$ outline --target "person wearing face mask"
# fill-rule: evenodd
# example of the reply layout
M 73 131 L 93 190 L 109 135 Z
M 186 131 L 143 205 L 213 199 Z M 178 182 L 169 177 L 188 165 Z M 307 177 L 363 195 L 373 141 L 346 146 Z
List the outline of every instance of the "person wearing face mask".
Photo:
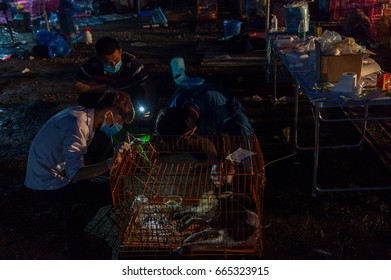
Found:
M 219 85 L 210 83 L 196 86 L 186 90 L 175 92 L 171 98 L 167 101 L 167 106 L 160 111 L 156 119 L 155 128 L 156 133 L 160 135 L 177 135 L 179 140 L 185 141 L 191 137 L 198 138 L 201 142 L 205 153 L 209 161 L 214 162 L 210 176 L 214 183 L 219 184 L 219 179 L 223 169 L 227 169 L 228 173 L 233 171 L 233 166 L 228 163 L 224 167 L 220 165 L 221 158 L 221 154 L 227 155 L 227 151 L 221 151 L 204 136 L 230 135 L 237 136 L 247 136 L 254 135 L 255 133 L 242 105 L 227 89 Z
M 167 102 L 167 107 L 162 109 L 156 120 L 155 129 L 158 134 L 167 135 L 180 135 L 183 137 L 189 137 L 195 133 L 199 135 L 220 135 L 222 134 L 247 136 L 255 133 L 242 105 L 226 88 L 216 84 L 210 83 L 192 87 L 186 90 L 174 93 L 172 97 Z
M 26 175 L 24 183 L 28 190 L 32 190 L 41 194 L 44 198 L 61 206 L 68 220 L 68 231 L 72 258 L 82 258 L 84 242 L 82 236 L 84 226 L 86 225 L 101 207 L 112 203 L 111 198 L 111 192 L 108 180 L 102 181 L 90 180 L 109 171 L 114 164 L 122 160 L 125 152 L 130 148 L 128 143 L 120 143 L 113 149 L 112 143 L 96 145 L 91 150 L 91 145 L 95 134 L 99 132 L 106 134 L 109 138 L 120 130 L 125 122 L 131 122 L 134 117 L 134 109 L 130 98 L 126 92 L 106 92 L 104 93 L 91 93 L 89 98 L 84 97 L 79 100 L 80 105 L 73 106 L 60 111 L 48 120 L 37 133 L 31 145 L 28 156 Z
M 35 137 L 30 148 L 28 159 L 26 180 L 25 183 L 28 188 L 40 190 L 53 190 L 62 188 L 71 183 L 86 179 L 90 179 L 108 171 L 112 164 L 114 159 L 113 157 L 109 157 L 108 152 L 102 149 L 103 156 L 94 160 L 89 160 L 86 166 L 85 159 L 91 151 L 89 148 L 95 133 L 99 130 L 110 136 L 122 129 L 122 126 L 125 121 L 132 121 L 134 117 L 134 111 L 132 103 L 128 95 L 123 92 L 107 92 L 93 94 L 100 99 L 95 103 L 91 100 L 89 104 L 75 106 L 62 110 L 46 122 Z M 100 153 L 96 148 L 92 153 L 97 154 Z M 111 149 L 112 156 L 116 156 Z
M 122 49 L 117 40 L 111 37 L 103 37 L 98 39 L 95 46 L 96 54 L 85 62 L 77 73 L 73 84 L 73 88 L 80 93 L 109 90 L 112 89 L 130 92 L 129 93 L 136 109 L 146 108 L 149 113 L 139 113 L 141 119 L 151 120 L 156 101 L 156 93 L 155 88 L 152 82 L 148 77 L 143 64 L 139 62 L 136 56 Z

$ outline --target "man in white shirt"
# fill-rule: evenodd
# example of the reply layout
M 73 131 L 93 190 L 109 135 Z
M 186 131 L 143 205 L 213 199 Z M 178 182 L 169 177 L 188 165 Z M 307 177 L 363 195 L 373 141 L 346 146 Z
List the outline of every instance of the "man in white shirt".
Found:
M 98 184 L 88 180 L 107 172 L 113 165 L 115 160 L 122 161 L 123 152 L 129 149 L 129 143 L 119 143 L 115 149 L 111 149 L 112 156 L 96 162 L 86 164 L 85 160 L 89 152 L 89 147 L 96 131 L 101 130 L 110 137 L 122 129 L 123 122 L 131 122 L 134 118 L 134 109 L 128 94 L 123 92 L 107 92 L 103 93 L 93 93 L 80 99 L 80 105 L 62 110 L 46 122 L 39 131 L 33 141 L 28 156 L 25 186 L 30 189 L 38 191 L 50 200 L 63 206 L 69 218 L 69 235 L 80 237 L 85 224 L 72 218 L 72 208 L 79 204 L 89 209 L 93 216 L 100 207 L 111 203 L 111 194 L 108 182 Z M 97 153 L 108 154 L 106 145 L 102 145 L 103 149 L 100 151 L 95 148 L 92 152 L 96 155 Z M 83 243 L 79 239 L 76 248 Z M 80 258 L 82 257 L 73 255 L 72 257 Z

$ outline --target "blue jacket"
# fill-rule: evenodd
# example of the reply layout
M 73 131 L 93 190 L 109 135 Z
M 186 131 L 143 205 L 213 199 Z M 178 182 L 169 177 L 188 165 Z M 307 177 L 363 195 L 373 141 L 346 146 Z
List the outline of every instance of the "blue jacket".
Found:
M 181 107 L 192 106 L 198 111 L 200 116 L 198 126 L 197 133 L 200 135 L 216 135 L 220 134 L 241 135 L 252 135 L 254 132 L 241 103 L 223 87 L 212 84 L 203 84 L 184 91 L 178 91 L 168 100 L 168 107 Z

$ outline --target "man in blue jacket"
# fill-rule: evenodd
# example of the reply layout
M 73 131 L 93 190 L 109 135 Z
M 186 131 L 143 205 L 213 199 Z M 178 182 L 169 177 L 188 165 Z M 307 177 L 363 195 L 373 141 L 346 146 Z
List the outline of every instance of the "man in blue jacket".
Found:
M 178 91 L 169 99 L 167 108 L 163 109 L 160 113 L 155 126 L 158 134 L 165 135 L 180 135 L 188 137 L 195 133 L 199 135 L 206 135 L 210 136 L 224 134 L 245 136 L 254 134 L 254 131 L 246 115 L 242 104 L 226 89 L 220 86 L 213 84 L 203 84 L 205 85 L 196 86 L 184 91 Z

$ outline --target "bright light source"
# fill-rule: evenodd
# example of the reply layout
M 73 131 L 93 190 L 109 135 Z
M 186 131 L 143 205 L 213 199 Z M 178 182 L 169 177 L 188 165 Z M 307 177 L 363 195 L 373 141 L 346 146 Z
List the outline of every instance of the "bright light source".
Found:
M 139 106 L 139 110 L 140 112 L 144 112 L 145 111 L 145 107 L 141 106 Z

